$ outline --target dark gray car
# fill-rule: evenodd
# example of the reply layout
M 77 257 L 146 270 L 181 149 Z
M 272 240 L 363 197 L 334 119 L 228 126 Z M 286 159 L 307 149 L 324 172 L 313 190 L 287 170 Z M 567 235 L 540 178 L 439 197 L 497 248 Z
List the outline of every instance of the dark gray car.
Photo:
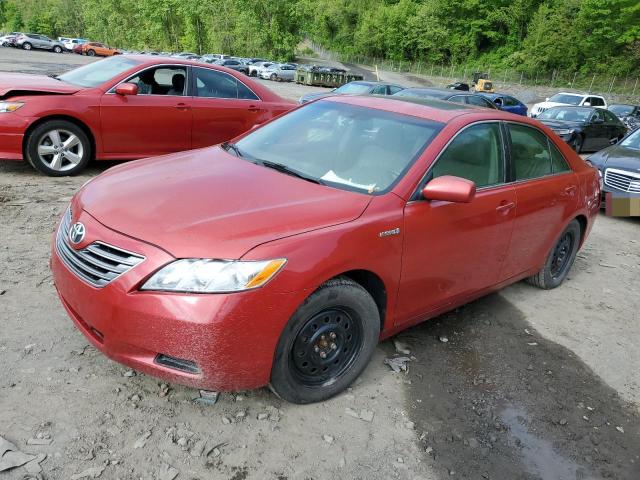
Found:
M 65 48 L 63 43 L 56 40 L 52 40 L 48 36 L 32 33 L 25 33 L 18 36 L 15 41 L 16 47 L 26 50 L 37 49 L 43 49 L 52 51 L 56 53 L 63 53 Z
M 316 99 L 333 95 L 369 95 L 392 95 L 404 89 L 402 86 L 384 82 L 366 81 L 354 81 L 348 83 L 328 92 L 314 93 L 307 94 L 299 98 L 299 103 L 303 104 Z
M 635 197 L 640 197 L 640 129 L 628 135 L 617 144 L 600 151 L 588 157 L 586 160 L 599 170 L 603 185 L 603 195 L 609 192 L 616 196 Z

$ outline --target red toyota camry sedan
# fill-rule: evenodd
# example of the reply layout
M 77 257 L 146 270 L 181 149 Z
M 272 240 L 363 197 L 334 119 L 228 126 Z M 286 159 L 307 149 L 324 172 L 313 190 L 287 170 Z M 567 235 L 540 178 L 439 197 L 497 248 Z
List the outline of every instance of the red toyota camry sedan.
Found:
M 171 58 L 132 55 L 114 57 L 86 65 L 58 76 L 48 76 L 5 73 L 0 77 L 0 159 L 25 160 L 46 175 L 59 176 L 77 174 L 93 159 L 106 160 L 128 160 L 214 145 L 234 137 L 294 107 L 295 103 L 281 98 L 260 84 L 239 73 L 224 67 Z
M 343 391 L 366 367 L 378 340 L 524 278 L 545 290 L 561 285 L 593 224 L 600 202 L 599 176 L 558 137 L 538 122 L 508 113 L 431 100 L 335 96 L 307 104 L 237 138 L 233 143 L 117 166 L 92 180 L 75 195 L 53 238 L 51 264 L 59 298 L 76 325 L 97 348 L 116 361 L 167 380 L 211 390 L 248 389 L 268 385 L 282 398 L 299 403 L 319 401 Z

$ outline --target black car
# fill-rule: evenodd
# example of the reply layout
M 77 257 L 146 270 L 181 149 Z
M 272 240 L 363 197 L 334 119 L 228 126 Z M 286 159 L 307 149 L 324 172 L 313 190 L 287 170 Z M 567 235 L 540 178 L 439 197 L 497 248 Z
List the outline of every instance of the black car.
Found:
M 213 62 L 214 64 L 226 67 L 240 72 L 248 76 L 249 70 L 249 66 L 243 62 L 237 59 L 229 58 L 231 59 L 223 59 Z
M 640 130 L 636 130 L 630 134 L 617 144 L 600 151 L 588 157 L 586 162 L 590 163 L 599 170 L 603 183 L 603 195 L 610 192 L 616 196 L 640 196 Z
M 395 96 L 423 98 L 431 98 L 449 101 L 457 103 L 473 105 L 486 108 L 497 109 L 499 108 L 491 101 L 479 94 L 468 93 L 460 91 L 453 91 L 449 89 L 425 88 L 408 88 L 396 93 Z
M 332 95 L 393 95 L 403 90 L 404 87 L 394 84 L 382 82 L 368 81 L 353 81 L 339 87 L 329 92 L 313 93 L 307 94 L 299 98 L 299 103 L 303 104 L 316 99 Z
M 458 90 L 463 91 L 467 91 L 471 90 L 469 84 L 462 82 L 455 82 L 450 84 L 449 84 L 445 87 L 448 89 Z
M 640 106 L 636 105 L 626 104 L 613 104 L 608 107 L 608 110 L 615 114 L 628 128 L 632 131 L 640 127 Z
M 596 107 L 562 106 L 556 106 L 548 109 L 537 116 L 538 120 L 549 127 L 566 142 L 578 153 L 585 151 L 597 151 L 617 142 L 625 136 L 627 128 L 614 114 L 607 110 Z

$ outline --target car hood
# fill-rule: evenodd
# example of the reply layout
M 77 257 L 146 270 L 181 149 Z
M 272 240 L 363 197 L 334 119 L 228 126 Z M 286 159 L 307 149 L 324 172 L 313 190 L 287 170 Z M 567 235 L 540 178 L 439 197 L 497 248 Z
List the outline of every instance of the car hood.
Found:
M 74 94 L 83 88 L 81 87 L 72 85 L 46 76 L 40 75 L 13 73 L 3 73 L 0 77 L 0 98 L 7 98 L 13 95 L 27 95 L 31 93 Z
M 571 121 L 539 119 L 541 123 L 545 125 L 554 130 L 562 129 L 575 128 L 581 127 L 585 124 L 582 122 Z
M 548 101 L 544 102 L 538 103 L 533 106 L 532 110 L 547 109 L 558 106 L 567 106 L 567 104 L 555 102 L 549 102 Z
M 640 151 L 619 145 L 614 145 L 593 155 L 595 161 L 593 163 L 602 168 L 618 168 L 635 172 L 640 172 Z
M 227 153 L 217 146 L 204 149 L 158 157 L 118 166 L 97 177 L 83 188 L 74 201 L 74 207 L 83 209 L 104 225 L 121 233 L 155 245 L 167 251 L 177 258 L 212 258 L 237 259 L 257 245 L 281 238 L 352 221 L 361 215 L 371 200 L 370 196 L 319 185 L 248 162 Z

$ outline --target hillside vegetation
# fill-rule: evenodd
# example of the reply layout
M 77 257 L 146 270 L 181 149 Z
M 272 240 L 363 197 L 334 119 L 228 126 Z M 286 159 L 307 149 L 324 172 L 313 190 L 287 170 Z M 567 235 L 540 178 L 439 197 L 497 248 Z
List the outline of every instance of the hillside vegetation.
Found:
M 247 56 L 262 55 L 291 60 L 300 39 L 307 37 L 329 49 L 343 54 L 441 64 L 461 64 L 480 61 L 488 65 L 516 68 L 525 72 L 564 70 L 628 74 L 640 66 L 640 3 L 636 0 L 384 0 L 135 0 L 5 0 L 0 3 L 0 24 L 5 31 L 24 30 L 41 32 L 52 36 L 65 35 L 79 36 L 102 41 L 123 48 L 205 52 L 221 52 Z

